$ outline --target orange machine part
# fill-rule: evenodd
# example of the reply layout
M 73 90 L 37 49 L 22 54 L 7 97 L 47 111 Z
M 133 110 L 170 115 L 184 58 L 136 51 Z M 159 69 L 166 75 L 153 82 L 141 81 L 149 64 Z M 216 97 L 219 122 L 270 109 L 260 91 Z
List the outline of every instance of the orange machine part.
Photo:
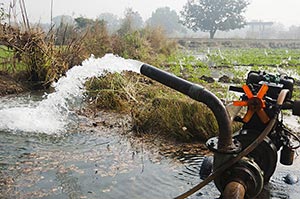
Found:
M 249 122 L 253 115 L 256 113 L 262 122 L 265 123 L 269 122 L 270 119 L 264 110 L 265 106 L 265 102 L 263 99 L 268 90 L 268 86 L 265 84 L 263 84 L 258 93 L 256 94 L 258 95 L 253 95 L 251 90 L 250 89 L 247 85 L 245 85 L 242 87 L 248 99 L 247 101 L 234 101 L 233 104 L 235 106 L 248 106 L 248 109 L 246 114 L 243 119 L 243 122 L 247 123 L 248 122 Z

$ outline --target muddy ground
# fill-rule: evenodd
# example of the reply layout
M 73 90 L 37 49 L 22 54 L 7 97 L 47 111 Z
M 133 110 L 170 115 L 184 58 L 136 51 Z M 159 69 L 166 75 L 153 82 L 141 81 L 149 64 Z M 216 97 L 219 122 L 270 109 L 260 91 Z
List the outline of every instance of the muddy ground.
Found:
M 0 96 L 8 95 L 11 94 L 15 94 L 27 91 L 29 89 L 22 85 L 24 84 L 15 79 L 16 78 L 4 72 L 1 72 L 0 70 Z

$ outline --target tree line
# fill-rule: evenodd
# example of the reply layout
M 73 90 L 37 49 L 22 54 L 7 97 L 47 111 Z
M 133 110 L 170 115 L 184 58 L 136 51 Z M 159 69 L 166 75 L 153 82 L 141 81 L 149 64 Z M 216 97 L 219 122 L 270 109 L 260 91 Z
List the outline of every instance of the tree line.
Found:
M 231 37 L 261 39 L 300 39 L 300 27 L 296 26 L 289 27 L 289 30 L 282 24 L 275 23 L 271 26 L 264 27 L 262 28 L 250 26 L 246 20 L 244 14 L 250 2 L 249 0 L 188 0 L 179 14 L 174 10 L 169 7 L 165 7 L 157 8 L 152 14 L 150 18 L 144 21 L 138 11 L 135 11 L 130 8 L 126 10 L 123 18 L 119 18 L 118 16 L 111 13 L 102 13 L 95 19 L 91 19 L 81 16 L 74 19 L 73 17 L 64 15 L 54 17 L 51 23 L 58 27 L 64 25 L 75 26 L 79 29 L 85 28 L 95 21 L 103 21 L 105 24 L 109 34 L 113 34 L 120 30 L 124 31 L 124 27 L 129 27 L 134 30 L 141 29 L 145 27 L 160 27 L 168 37 L 207 37 L 212 38 L 216 37 L 223 38 Z M 0 21 L 6 16 L 3 6 L 3 3 L 0 3 Z
M 103 13 L 98 16 L 96 20 L 102 20 L 105 22 L 109 32 L 114 32 L 123 29 L 122 25 L 128 26 L 128 19 L 130 19 L 131 29 L 138 29 L 144 26 L 160 27 L 169 35 L 178 35 L 178 33 L 187 33 L 187 28 L 196 31 L 209 32 L 210 38 L 213 39 L 217 30 L 226 31 L 244 27 L 246 23 L 245 17 L 241 14 L 245 13 L 246 8 L 249 4 L 248 0 L 188 0 L 182 11 L 180 17 L 175 11 L 168 7 L 162 7 L 155 10 L 150 18 L 144 22 L 140 14 L 136 11 L 130 8 L 126 10 L 124 19 L 120 19 L 115 15 L 111 13 Z M 74 20 L 78 27 L 82 27 L 90 20 L 80 17 L 75 19 Z M 62 21 L 61 17 L 53 19 L 56 21 Z

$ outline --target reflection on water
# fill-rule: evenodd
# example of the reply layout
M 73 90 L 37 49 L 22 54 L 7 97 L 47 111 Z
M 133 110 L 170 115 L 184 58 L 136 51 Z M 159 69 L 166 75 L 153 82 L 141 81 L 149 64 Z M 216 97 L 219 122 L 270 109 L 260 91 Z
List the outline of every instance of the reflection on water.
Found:
M 0 133 L 0 172 L 1 178 L 0 182 L 1 192 L 0 198 L 122 198 L 172 198 L 199 182 L 198 172 L 199 164 L 201 164 L 201 156 L 190 157 L 188 162 L 180 161 L 173 158 L 167 152 L 165 157 L 162 152 L 146 145 L 146 143 L 131 136 L 121 135 L 126 126 L 124 118 L 115 119 L 116 115 L 101 115 L 105 118 L 100 118 L 95 122 L 90 122 L 83 118 L 76 131 L 71 133 L 58 136 L 41 134 L 14 134 L 2 131 Z M 113 118 L 114 124 L 108 124 L 107 120 L 112 121 L 109 117 Z M 98 125 L 106 123 L 106 125 Z
M 49 135 L 41 133 L 31 133 L 18 131 L 0 130 L 0 198 L 51 198 L 55 199 L 74 198 L 97 198 L 110 199 L 121 198 L 154 199 L 173 198 L 200 182 L 199 173 L 201 163 L 202 165 L 203 155 L 208 152 L 201 145 L 197 144 L 185 146 L 176 146 L 167 144 L 154 137 L 135 137 L 126 132 L 131 128 L 127 117 L 116 114 L 103 112 L 97 114 L 93 119 L 82 116 L 73 119 L 78 122 L 69 128 L 66 133 Z M 291 166 L 283 166 L 279 164 L 269 184 L 265 186 L 263 193 L 257 198 L 261 199 L 277 198 L 286 198 L 297 199 L 300 194 L 300 183 L 293 185 L 286 184 L 283 179 L 289 172 L 300 177 L 300 157 L 296 157 L 295 163 Z M 30 104 L 40 100 L 40 95 L 12 98 L 0 98 L 0 109 L 12 107 L 16 104 Z M 218 198 L 220 194 L 212 182 L 189 198 L 209 199 Z M 295 123 L 295 128 L 300 126 Z
M 200 181 L 199 171 L 203 156 L 198 152 L 202 151 L 201 146 L 197 151 L 196 144 L 194 150 L 189 150 L 185 147 L 181 149 L 153 140 L 124 135 L 124 130 L 128 129 L 127 118 L 113 114 L 102 113 L 94 122 L 81 117 L 77 130 L 71 133 L 59 136 L 40 134 L 13 134 L 9 132 L 0 132 L 0 198 L 106 198 L 150 198 L 172 198 L 189 189 Z M 277 171 L 259 198 L 291 198 L 296 199 L 300 192 L 300 184 L 288 185 L 283 182 L 283 178 L 289 171 L 300 177 L 299 166 L 299 157 L 292 167 L 278 165 Z M 210 199 L 219 197 L 219 192 L 211 182 L 200 191 L 190 198 Z

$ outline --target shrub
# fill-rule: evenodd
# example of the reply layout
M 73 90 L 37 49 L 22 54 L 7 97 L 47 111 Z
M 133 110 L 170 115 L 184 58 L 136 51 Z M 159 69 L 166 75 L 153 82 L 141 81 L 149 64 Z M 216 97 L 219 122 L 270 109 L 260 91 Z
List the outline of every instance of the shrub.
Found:
M 105 55 L 106 53 L 110 53 L 112 52 L 111 45 L 111 39 L 107 31 L 106 25 L 105 25 L 104 21 L 97 21 L 93 23 L 95 24 L 92 26 L 88 27 L 84 36 L 83 43 L 85 50 L 88 55 L 92 54 L 96 57 L 101 57 Z
M 18 27 L 14 28 L 6 25 L 0 25 L 0 42 L 10 50 L 12 54 L 11 55 L 14 62 L 18 62 L 25 67 L 21 69 L 26 73 L 23 73 L 24 77 L 27 81 L 34 82 L 47 87 L 52 82 L 56 80 L 70 68 L 70 65 L 75 65 L 80 63 L 87 57 L 82 53 L 82 46 L 79 42 L 79 40 L 74 40 L 66 46 L 60 46 L 58 47 L 54 45 L 53 33 L 46 34 L 38 28 L 21 31 Z M 20 72 L 17 69 L 12 71 Z

